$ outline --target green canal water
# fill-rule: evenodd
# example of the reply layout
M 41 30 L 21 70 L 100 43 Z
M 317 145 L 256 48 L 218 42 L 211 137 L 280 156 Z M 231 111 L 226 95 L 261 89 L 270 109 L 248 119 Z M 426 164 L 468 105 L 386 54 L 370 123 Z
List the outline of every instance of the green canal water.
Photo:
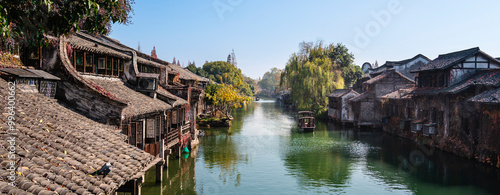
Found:
M 379 132 L 358 132 L 351 128 L 345 128 L 329 123 L 317 121 L 317 127 L 314 133 L 299 133 L 294 113 L 281 109 L 278 102 L 261 100 L 250 104 L 233 112 L 234 119 L 232 127 L 205 130 L 206 136 L 201 138 L 199 147 L 179 158 L 170 159 L 168 168 L 164 169 L 163 184 L 156 184 L 154 169 L 147 172 L 142 194 L 362 194 L 500 194 L 500 171 L 451 154 L 410 143 L 409 141 Z

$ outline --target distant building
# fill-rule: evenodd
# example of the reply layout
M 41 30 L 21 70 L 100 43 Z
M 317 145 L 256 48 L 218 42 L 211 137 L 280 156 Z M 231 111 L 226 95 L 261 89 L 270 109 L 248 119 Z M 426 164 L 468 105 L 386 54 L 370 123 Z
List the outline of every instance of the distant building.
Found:
M 363 73 L 364 74 L 369 73 L 369 70 L 374 68 L 369 62 L 365 62 L 365 64 L 364 62 L 361 68 Z
M 369 71 L 371 78 L 375 77 L 382 73 L 384 71 L 388 69 L 394 68 L 397 71 L 401 73 L 405 76 L 413 80 L 415 79 L 415 73 L 412 73 L 412 71 L 417 69 L 423 66 L 432 60 L 421 54 L 420 53 L 412 58 L 399 61 L 386 61 L 386 63 L 378 67 L 370 69 Z
M 412 73 L 412 71 L 418 69 L 426 64 L 432 60 L 421 54 L 420 54 L 408 59 L 397 61 L 386 61 L 386 63 L 380 66 L 372 65 L 370 63 L 366 62 L 362 65 L 362 69 L 363 73 L 362 77 L 359 79 L 353 87 L 354 90 L 360 93 L 363 91 L 362 87 L 362 83 L 363 83 L 381 74 L 386 70 L 393 69 L 399 72 L 403 75 L 414 81 L 415 81 L 415 73 Z
M 381 111 L 380 105 L 378 102 L 378 98 L 395 91 L 401 89 L 408 88 L 414 86 L 414 81 L 410 79 L 398 72 L 394 69 L 388 69 L 381 74 L 363 83 L 363 93 L 350 99 L 349 101 L 352 105 L 352 107 L 354 114 L 354 123 L 359 127 L 364 126 L 368 126 L 372 127 L 379 126 L 382 122 L 383 117 Z
M 347 123 L 353 123 L 354 121 L 354 115 L 351 104 L 349 104 L 349 99 L 358 95 L 360 94 L 356 92 L 352 89 L 337 89 L 332 93 L 327 96 L 329 100 L 328 116 L 330 120 L 333 120 L 338 122 Z

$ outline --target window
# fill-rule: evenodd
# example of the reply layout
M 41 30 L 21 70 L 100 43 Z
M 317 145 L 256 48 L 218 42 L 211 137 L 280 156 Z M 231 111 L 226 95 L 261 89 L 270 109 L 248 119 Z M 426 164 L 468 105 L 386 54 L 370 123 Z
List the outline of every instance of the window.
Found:
M 85 72 L 90 73 L 94 73 L 94 67 L 93 54 L 87 53 L 85 53 Z
M 155 131 L 156 133 L 155 126 L 155 119 L 147 119 L 146 122 L 146 138 L 155 138 Z
M 136 139 L 137 141 L 136 134 L 136 124 L 137 123 L 133 122 L 129 124 L 130 126 L 130 130 L 128 135 L 129 137 L 129 143 L 132 145 L 136 145 Z
M 136 146 L 141 149 L 143 149 L 143 122 L 141 121 L 137 121 L 136 124 Z
M 106 73 L 106 59 L 105 57 L 101 57 L 98 59 L 97 68 L 97 74 L 100 74 L 105 75 Z
M 113 74 L 112 73 L 112 67 L 113 59 L 111 57 L 107 57 L 106 64 L 106 73 L 104 74 L 109 75 Z
M 118 65 L 120 60 L 118 59 L 113 59 L 112 75 L 113 75 L 117 76 L 118 74 Z
M 105 69 L 105 58 L 99 58 L 98 61 L 98 69 Z
M 124 71 L 124 61 L 122 60 L 120 60 L 119 67 L 118 76 L 122 76 Z
M 82 52 L 76 52 L 76 57 L 75 62 L 76 60 L 75 66 L 77 71 L 84 72 L 84 53 Z

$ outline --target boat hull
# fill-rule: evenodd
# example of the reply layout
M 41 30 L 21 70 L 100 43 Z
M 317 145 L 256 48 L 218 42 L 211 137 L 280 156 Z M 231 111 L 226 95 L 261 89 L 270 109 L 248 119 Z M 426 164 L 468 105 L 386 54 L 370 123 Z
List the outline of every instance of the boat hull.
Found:
M 313 132 L 315 128 L 316 127 L 303 127 L 305 128 L 300 128 L 301 131 L 306 132 Z

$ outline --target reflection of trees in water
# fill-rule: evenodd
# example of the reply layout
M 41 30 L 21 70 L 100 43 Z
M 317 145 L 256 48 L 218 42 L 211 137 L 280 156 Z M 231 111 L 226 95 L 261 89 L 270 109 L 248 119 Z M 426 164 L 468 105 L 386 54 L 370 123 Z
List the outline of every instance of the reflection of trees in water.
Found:
M 476 188 L 470 188 L 470 186 L 477 186 L 496 194 L 500 191 L 500 176 L 500 170 L 482 165 L 473 161 L 451 154 L 437 150 L 433 150 L 429 147 L 425 146 L 419 146 L 407 140 L 390 135 L 377 135 L 368 133 L 363 136 L 358 136 L 359 140 L 380 148 L 379 150 L 369 152 L 367 164 L 367 168 L 373 176 L 382 180 L 386 183 L 391 184 L 394 188 L 398 188 L 402 185 L 406 186 L 414 192 L 418 192 L 423 194 L 427 193 L 435 192 L 437 186 L 441 186 L 455 187 L 458 194 L 479 194 L 484 193 L 479 191 L 475 192 Z M 417 186 L 415 183 L 426 181 Z
M 328 134 L 328 131 L 317 131 L 313 133 L 300 133 L 292 134 L 283 153 L 284 163 L 285 166 L 292 175 L 296 176 L 299 185 L 306 187 L 323 187 L 328 186 L 333 188 L 330 189 L 342 190 L 342 188 L 350 178 L 351 173 L 350 168 L 352 161 L 344 156 L 342 149 L 345 143 L 332 139 L 322 134 Z
M 239 162 L 247 162 L 248 160 L 246 156 L 239 154 L 235 144 L 231 136 L 227 135 L 220 135 L 218 136 L 210 136 L 203 138 L 202 142 L 203 146 L 203 153 L 202 153 L 206 168 L 211 169 L 219 169 L 219 179 L 225 184 L 229 181 L 234 181 L 237 187 L 240 183 L 241 175 L 238 170 L 237 166 Z

